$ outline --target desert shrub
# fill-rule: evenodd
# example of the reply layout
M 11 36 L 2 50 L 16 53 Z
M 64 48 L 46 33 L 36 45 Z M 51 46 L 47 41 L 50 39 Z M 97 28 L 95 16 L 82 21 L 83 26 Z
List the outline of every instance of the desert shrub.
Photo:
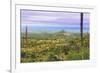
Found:
M 83 59 L 89 59 L 90 55 L 90 53 L 89 48 L 84 48 L 80 50 L 80 52 L 83 57 Z
M 32 58 L 21 58 L 21 62 L 24 63 L 30 62 L 34 62 Z
M 78 51 L 72 50 L 70 50 L 67 56 L 67 59 L 70 60 L 80 60 L 85 59 L 83 60 L 88 59 L 89 59 L 89 49 L 87 48 L 82 48 Z
M 56 61 L 75 60 L 89 59 L 89 35 L 87 35 L 87 34 L 83 36 L 83 40 L 82 45 L 81 47 L 81 40 L 80 36 L 77 36 L 81 34 L 79 34 L 75 36 L 74 34 L 70 36 L 66 36 L 66 33 L 64 36 L 64 33 L 60 32 L 59 33 L 45 34 L 47 33 L 43 34 L 36 34 L 32 35 L 32 34 L 29 35 L 27 44 L 24 43 L 26 43 L 25 38 L 22 37 L 21 42 L 21 62 L 39 62 L 43 61 L 41 62 L 46 61 Z
M 79 54 L 78 52 L 74 50 L 70 50 L 67 56 L 67 59 L 70 60 L 80 60 L 81 58 L 80 52 Z
M 48 56 L 48 61 L 59 61 L 60 59 L 56 57 L 58 56 L 51 54 Z

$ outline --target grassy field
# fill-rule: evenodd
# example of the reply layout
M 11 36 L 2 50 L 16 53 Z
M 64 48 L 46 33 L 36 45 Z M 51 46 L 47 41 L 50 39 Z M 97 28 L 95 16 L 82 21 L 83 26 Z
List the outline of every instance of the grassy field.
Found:
M 39 62 L 43 62 L 56 61 L 66 61 L 71 60 L 69 61 L 74 60 L 85 60 L 89 59 L 90 55 L 89 57 L 89 33 L 84 33 L 83 36 L 83 41 L 81 46 L 81 44 L 80 33 L 76 33 L 66 32 L 62 30 L 61 31 L 51 32 L 52 33 L 48 32 L 50 33 L 46 32 L 41 32 L 39 33 L 35 32 L 31 32 L 27 34 L 27 38 L 26 39 L 25 34 L 23 31 L 21 34 L 21 63 Z

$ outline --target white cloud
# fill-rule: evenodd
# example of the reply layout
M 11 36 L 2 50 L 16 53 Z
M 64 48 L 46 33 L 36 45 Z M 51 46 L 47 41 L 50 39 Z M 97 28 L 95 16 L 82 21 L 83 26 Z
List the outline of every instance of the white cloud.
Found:
M 42 16 L 29 16 L 29 19 L 32 19 L 33 21 L 37 20 L 36 21 L 38 20 L 45 21 L 53 21 L 58 19 L 58 17 L 52 16 L 44 16 L 40 15 Z

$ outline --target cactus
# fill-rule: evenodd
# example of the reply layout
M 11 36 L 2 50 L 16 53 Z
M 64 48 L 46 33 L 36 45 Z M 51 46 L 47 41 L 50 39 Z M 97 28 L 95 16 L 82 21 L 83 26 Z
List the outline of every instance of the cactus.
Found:
M 81 41 L 81 48 L 83 48 L 82 44 L 83 46 L 83 13 L 80 13 L 80 29 Z M 84 59 L 83 54 L 85 52 L 82 52 L 82 59 Z
M 26 27 L 25 37 L 26 43 L 26 49 L 28 46 L 28 37 L 27 26 Z

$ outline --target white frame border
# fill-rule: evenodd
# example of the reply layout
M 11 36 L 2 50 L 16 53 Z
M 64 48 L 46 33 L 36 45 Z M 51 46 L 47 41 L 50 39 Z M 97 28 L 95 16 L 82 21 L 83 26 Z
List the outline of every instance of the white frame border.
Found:
M 94 22 L 95 24 L 94 18 L 95 20 L 95 8 L 93 7 L 88 8 L 79 6 L 80 7 L 76 7 L 79 5 L 76 6 L 75 4 L 74 8 L 72 4 L 72 7 L 71 5 L 67 6 L 53 6 L 37 5 L 29 5 L 25 4 L 25 7 L 24 4 L 13 4 L 11 5 L 15 7 L 12 7 L 11 12 L 11 71 L 12 73 L 15 72 L 23 71 L 21 72 L 26 71 L 33 71 L 34 68 L 34 71 L 42 70 L 46 70 L 50 69 L 48 70 L 55 69 L 63 69 L 70 68 L 75 67 L 73 68 L 78 67 L 76 68 L 81 67 L 94 66 L 96 62 L 95 61 L 95 48 L 94 50 L 95 46 L 95 43 L 92 42 L 95 42 L 95 36 L 94 38 L 95 33 L 94 29 L 95 30 L 94 26 L 95 28 Z M 64 10 L 65 12 L 68 9 L 72 8 L 74 10 L 76 10 L 76 13 L 78 9 L 80 13 L 81 12 L 84 12 L 85 9 L 87 13 L 88 11 L 90 12 L 92 17 L 90 21 L 90 26 L 91 24 L 90 29 L 91 27 L 90 32 L 91 36 L 90 37 L 90 41 L 91 39 L 90 45 L 93 45 L 89 47 L 91 48 L 91 47 L 93 48 L 90 53 L 91 54 L 93 54 L 91 59 L 90 60 L 80 61 L 73 61 L 75 62 L 71 61 L 55 62 L 47 62 L 37 63 L 33 63 L 27 64 L 27 66 L 24 65 L 26 64 L 20 65 L 20 62 L 19 64 L 18 60 L 17 56 L 18 56 L 20 55 L 15 52 L 16 44 L 17 42 L 18 44 L 18 40 L 15 40 L 17 36 L 17 39 L 19 39 L 18 37 L 20 36 L 16 34 L 16 29 L 18 33 L 19 32 L 21 32 L 18 30 L 21 30 L 17 27 L 20 27 L 15 25 L 21 23 L 18 21 L 17 23 L 16 21 L 19 17 L 18 13 L 16 12 L 20 9 L 20 5 L 23 9 L 23 5 L 27 10 L 27 6 L 30 10 L 31 8 L 29 7 L 38 7 L 36 8 L 40 7 L 40 9 L 37 10 L 41 10 L 41 6 L 42 7 L 44 7 L 43 11 L 44 10 L 48 10 L 49 9 L 50 7 L 52 11 L 53 10 L 52 8 L 58 8 L 58 10 L 65 9 L 67 9 L 65 10 Z M 49 8 L 47 9 L 45 9 L 45 7 L 47 8 Z M 19 8 L 17 7 L 18 5 L 19 7 Z M 16 54 L 18 55 L 16 56 L 15 54 Z M 50 65 L 49 66 L 49 67 L 46 66 Z M 31 68 L 28 67 L 32 66 L 31 67 Z M 17 49 L 16 51 L 18 51 Z

